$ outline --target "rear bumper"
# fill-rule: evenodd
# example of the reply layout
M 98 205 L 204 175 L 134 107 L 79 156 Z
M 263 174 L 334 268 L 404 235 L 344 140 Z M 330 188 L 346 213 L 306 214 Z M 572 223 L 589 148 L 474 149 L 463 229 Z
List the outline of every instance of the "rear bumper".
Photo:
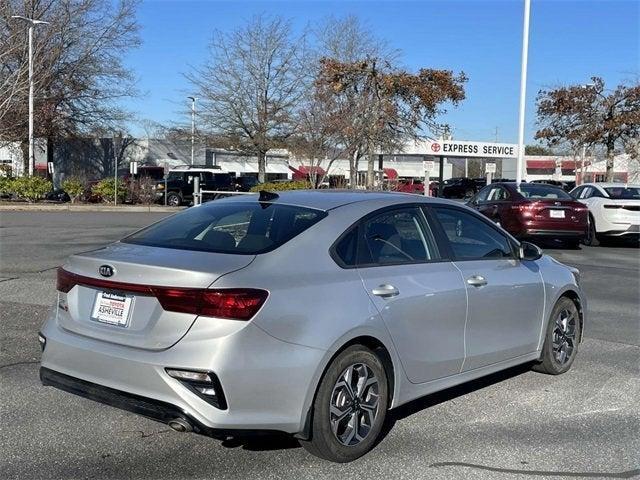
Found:
M 631 237 L 640 236 L 640 225 L 630 225 L 625 229 L 616 229 L 603 232 L 599 232 L 599 234 L 610 236 L 616 236 L 620 237 L 627 236 Z
M 559 238 L 570 238 L 579 239 L 585 236 L 585 230 L 560 230 L 529 228 L 524 231 L 524 236 L 541 236 Z
M 110 388 L 94 383 L 82 380 L 46 368 L 40 367 L 40 380 L 44 386 L 49 386 L 107 405 L 137 414 L 165 424 L 179 418 L 187 421 L 192 427 L 194 432 L 216 438 L 223 439 L 240 431 L 236 430 L 228 430 L 211 428 L 201 423 L 195 418 L 182 409 L 169 403 Z
M 325 354 L 323 350 L 287 343 L 276 339 L 251 323 L 236 331 L 216 337 L 214 326 L 208 325 L 199 331 L 193 327 L 177 344 L 165 350 L 151 351 L 118 345 L 85 337 L 62 329 L 57 323 L 54 316 L 43 325 L 42 333 L 47 341 L 42 356 L 42 383 L 104 403 L 128 410 L 162 422 L 178 417 L 187 418 L 198 432 L 216 436 L 218 431 L 279 431 L 289 433 L 298 433 L 304 430 L 307 413 L 305 405 L 309 393 L 315 387 L 314 380 L 318 366 Z M 226 409 L 219 408 L 204 399 L 187 386 L 167 374 L 165 368 L 172 368 L 213 372 L 219 380 L 226 402 Z M 198 319 L 207 323 L 216 319 Z

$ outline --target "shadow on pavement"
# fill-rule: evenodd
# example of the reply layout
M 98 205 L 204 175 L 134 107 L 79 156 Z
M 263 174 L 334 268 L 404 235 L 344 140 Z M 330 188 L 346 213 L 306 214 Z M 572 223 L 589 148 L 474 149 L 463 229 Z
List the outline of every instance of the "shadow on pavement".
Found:
M 600 472 L 579 472 L 557 471 L 542 471 L 518 469 L 500 468 L 461 462 L 440 462 L 429 465 L 432 467 L 460 466 L 487 471 L 505 473 L 536 476 L 592 478 L 628 479 L 640 475 L 640 469 L 614 473 Z
M 291 436 L 284 433 L 272 432 L 248 434 L 235 436 L 231 436 L 220 443 L 224 448 L 241 448 L 250 451 L 267 451 L 291 449 L 301 447 L 296 439 Z

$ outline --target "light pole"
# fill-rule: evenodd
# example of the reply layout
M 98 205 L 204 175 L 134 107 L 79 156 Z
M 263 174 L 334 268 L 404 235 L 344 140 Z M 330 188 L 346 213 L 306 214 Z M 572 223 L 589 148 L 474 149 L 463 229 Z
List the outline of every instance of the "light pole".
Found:
M 522 178 L 524 158 L 524 135 L 526 92 L 528 52 L 529 29 L 530 9 L 530 0 L 524 0 L 524 16 L 522 42 L 521 80 L 520 85 L 519 119 L 518 126 L 518 149 L 517 164 L 516 181 L 518 185 L 522 182 Z
M 28 66 L 29 88 L 29 107 L 28 130 L 29 142 L 28 149 L 28 170 L 29 176 L 33 176 L 35 163 L 34 154 L 33 120 L 34 114 L 34 93 L 33 70 L 33 30 L 36 25 L 50 23 L 44 21 L 32 19 L 24 16 L 15 15 L 11 18 L 22 20 L 28 22 Z
M 197 98 L 189 95 L 187 98 L 191 100 L 191 165 L 194 165 L 194 158 L 195 152 L 194 148 L 195 142 L 195 116 L 196 110 L 195 106 Z

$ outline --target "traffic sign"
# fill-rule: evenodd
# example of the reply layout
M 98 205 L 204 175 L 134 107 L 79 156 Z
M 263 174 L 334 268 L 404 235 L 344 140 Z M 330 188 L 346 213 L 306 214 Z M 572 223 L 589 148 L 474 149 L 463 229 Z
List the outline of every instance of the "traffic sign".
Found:
M 492 173 L 492 174 L 496 172 L 496 163 L 486 163 L 485 166 L 485 173 Z
M 435 166 L 435 162 L 433 161 L 423 161 L 423 166 L 425 171 L 429 171 L 430 172 L 434 170 Z

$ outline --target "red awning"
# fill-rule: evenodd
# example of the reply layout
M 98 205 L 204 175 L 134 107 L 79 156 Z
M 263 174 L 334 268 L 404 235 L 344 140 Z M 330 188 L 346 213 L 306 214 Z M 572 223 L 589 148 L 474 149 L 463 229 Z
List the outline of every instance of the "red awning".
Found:
M 305 174 L 311 174 L 324 175 L 326 172 L 319 166 L 308 166 L 302 165 L 297 168 L 297 169 L 300 173 Z
M 326 174 L 325 170 L 318 166 L 308 166 L 302 165 L 297 167 L 289 166 L 289 167 L 293 172 L 293 177 L 295 180 L 299 180 L 306 179 L 310 175 L 316 175 L 316 177 L 321 177 Z
M 394 180 L 398 178 L 398 173 L 395 169 L 391 168 L 383 168 L 384 175 L 390 180 Z
M 542 169 L 554 169 L 558 166 L 555 160 L 545 159 L 534 160 L 528 159 L 526 162 L 527 168 Z M 575 168 L 576 161 L 571 160 L 561 160 L 561 168 L 566 169 Z

